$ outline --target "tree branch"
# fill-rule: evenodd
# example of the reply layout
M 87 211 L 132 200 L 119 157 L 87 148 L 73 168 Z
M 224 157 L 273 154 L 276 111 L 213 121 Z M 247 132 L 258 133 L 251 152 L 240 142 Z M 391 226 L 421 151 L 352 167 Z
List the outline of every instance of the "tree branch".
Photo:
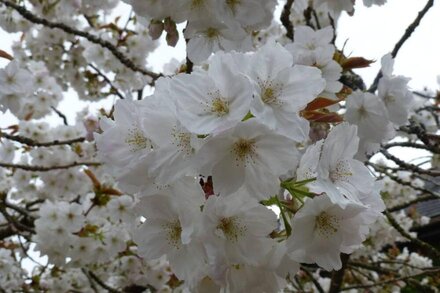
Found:
M 67 117 L 60 111 L 53 106 L 51 106 L 51 107 L 58 116 L 63 120 L 63 124 L 67 126 L 68 126 L 68 124 Z
M 402 185 L 410 187 L 415 190 L 420 191 L 426 194 L 432 195 L 436 198 L 440 198 L 439 194 L 425 188 L 412 185 L 411 182 L 405 181 L 400 178 L 399 177 L 394 175 L 387 172 L 386 173 L 386 168 L 382 167 L 370 162 L 365 163 L 374 168 L 374 170 L 383 174 L 388 177 L 392 180 Z
M 318 291 L 319 293 L 323 293 L 325 292 L 324 290 L 318 281 L 317 281 L 313 275 L 307 268 L 301 267 L 301 270 L 303 270 L 311 280 Z
M 389 212 L 393 212 L 401 210 L 409 207 L 415 204 L 420 202 L 427 201 L 435 199 L 439 199 L 440 198 L 432 195 L 428 195 L 426 196 L 420 196 L 417 198 L 408 202 L 397 205 L 393 207 L 388 208 L 387 211 Z
M 32 13 L 24 7 L 16 4 L 7 0 L 0 0 L 0 2 L 8 7 L 13 9 L 19 13 L 23 17 L 29 21 L 33 23 L 39 24 L 53 29 L 57 28 L 69 34 L 75 35 L 84 38 L 93 43 L 101 46 L 109 50 L 120 62 L 133 71 L 142 73 L 144 75 L 150 76 L 154 80 L 158 79 L 161 75 L 148 70 L 142 68 L 138 66 L 130 59 L 118 50 L 118 48 L 108 41 L 104 40 L 89 33 L 71 27 L 63 23 L 49 21 L 43 18 L 41 18 Z
M 93 64 L 89 63 L 88 65 L 100 76 L 103 78 L 106 83 L 110 86 L 112 93 L 116 94 L 120 99 L 124 99 L 124 97 L 120 92 L 113 84 L 108 77 L 104 74 L 96 67 Z
M 99 277 L 95 275 L 92 271 L 89 270 L 88 273 L 93 280 L 103 288 L 107 290 L 108 292 L 115 293 L 119 293 L 121 292 L 117 290 L 104 283 L 103 281 L 99 279 Z
M 341 291 L 344 291 L 356 289 L 364 289 L 369 288 L 386 285 L 386 284 L 393 283 L 400 281 L 405 281 L 405 280 L 419 277 L 429 275 L 434 275 L 440 273 L 439 269 L 435 270 L 425 271 L 424 272 L 417 274 L 409 276 L 399 277 L 401 278 L 395 278 L 388 280 L 380 282 L 377 282 L 373 284 L 361 285 L 352 286 L 341 288 L 340 292 Z
M 403 45 L 410 37 L 415 30 L 419 25 L 422 19 L 432 6 L 433 6 L 434 0 L 428 0 L 425 6 L 418 14 L 416 18 L 407 28 L 405 32 L 398 42 L 396 43 L 394 48 L 391 53 L 391 55 L 394 59 L 396 57 L 400 49 Z M 369 89 L 368 91 L 371 92 L 375 92 L 377 88 L 379 81 L 383 75 L 381 71 L 379 71 L 373 83 Z
M 67 140 L 61 141 L 63 140 L 56 140 L 48 142 L 39 142 L 34 140 L 27 137 L 16 135 L 11 135 L 6 133 L 0 132 L 0 138 L 3 137 L 7 139 L 34 147 L 48 147 L 62 145 L 70 145 L 76 143 L 80 143 L 85 141 L 85 138 L 83 137 Z
M 430 151 L 436 154 L 440 154 L 440 136 L 433 134 L 428 133 L 423 125 L 418 123 L 411 119 L 410 118 L 409 124 L 408 126 L 404 126 L 399 129 L 401 131 L 405 132 L 409 134 L 415 134 L 419 140 L 420 139 L 423 142 Z
M 431 151 L 430 147 L 429 147 L 424 144 L 417 143 L 408 141 L 409 142 L 399 142 L 389 143 L 385 145 L 383 145 L 383 148 L 388 149 L 394 147 L 407 147 L 411 148 L 424 149 L 428 151 Z
M 440 252 L 438 249 L 431 245 L 425 242 L 413 237 L 401 227 L 391 214 L 391 213 L 387 211 L 383 211 L 388 220 L 391 226 L 393 226 L 401 235 L 428 252 L 435 257 L 435 258 L 440 259 Z
M 281 22 L 286 29 L 286 37 L 290 39 L 291 40 L 293 40 L 294 36 L 294 30 L 293 25 L 290 19 L 291 10 L 294 0 L 287 0 L 286 4 L 284 6 L 280 19 Z
M 333 271 L 331 279 L 330 289 L 329 289 L 328 293 L 336 293 L 340 292 L 340 289 L 342 285 L 346 267 L 350 256 L 349 254 L 341 253 L 342 268 L 341 269 L 337 271 Z
M 413 164 L 407 163 L 391 154 L 386 150 L 385 149 L 381 149 L 381 153 L 388 159 L 394 162 L 395 163 L 404 170 L 411 171 L 415 173 L 427 175 L 435 177 L 440 176 L 440 172 L 435 170 L 429 170 L 423 169 Z
M 52 170 L 68 169 L 73 167 L 82 166 L 100 166 L 101 164 L 102 163 L 94 162 L 74 162 L 70 164 L 65 165 L 49 166 L 48 167 L 44 166 L 36 166 L 26 165 L 16 164 L 4 163 L 0 162 L 0 167 L 8 168 L 21 169 L 26 171 L 43 172 L 54 171 Z

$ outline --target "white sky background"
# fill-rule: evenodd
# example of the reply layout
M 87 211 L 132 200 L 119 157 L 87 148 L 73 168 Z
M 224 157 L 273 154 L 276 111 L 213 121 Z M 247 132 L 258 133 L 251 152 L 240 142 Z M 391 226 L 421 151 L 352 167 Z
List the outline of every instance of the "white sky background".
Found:
M 380 58 L 393 49 L 394 45 L 400 38 L 409 24 L 414 20 L 417 14 L 425 5 L 427 1 L 417 0 L 389 0 L 384 6 L 367 8 L 362 5 L 362 1 L 358 0 L 354 16 L 350 17 L 344 13 L 341 18 L 338 25 L 338 36 L 336 43 L 338 48 L 342 48 L 343 44 L 347 41 L 344 52 L 353 56 L 360 56 L 377 61 L 369 68 L 356 70 L 364 79 L 367 85 L 371 83 L 380 68 Z M 400 50 L 395 62 L 395 74 L 400 74 L 411 78 L 410 86 L 414 89 L 421 90 L 426 87 L 433 90 L 439 88 L 436 78 L 440 73 L 440 40 L 438 36 L 440 27 L 440 3 L 435 3 L 411 37 Z M 181 39 L 175 49 L 164 44 L 150 56 L 149 63 L 155 71 L 161 71 L 163 66 L 173 57 L 179 60 L 183 60 L 185 56 L 185 41 Z M 75 94 L 72 92 L 67 94 L 63 102 L 58 106 L 59 110 L 67 115 L 69 122 L 73 122 L 76 112 L 87 106 L 87 102 L 79 101 Z M 0 29 L 0 49 L 11 52 L 10 45 L 20 38 L 19 34 L 10 35 Z M 0 114 L 0 128 L 16 122 L 12 114 Z M 131 8 L 124 4 L 116 10 L 123 15 L 127 16 Z M 49 121 L 53 123 L 60 124 L 62 120 L 53 114 Z M 0 68 L 4 67 L 8 62 L 0 58 Z

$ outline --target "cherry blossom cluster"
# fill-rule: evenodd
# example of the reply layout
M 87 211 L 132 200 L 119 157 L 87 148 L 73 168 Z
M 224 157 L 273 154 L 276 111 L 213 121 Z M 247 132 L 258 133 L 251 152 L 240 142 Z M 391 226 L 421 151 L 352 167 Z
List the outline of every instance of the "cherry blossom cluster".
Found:
M 19 290 L 24 282 L 24 277 L 26 274 L 26 272 L 14 258 L 15 257 L 10 250 L 4 248 L 0 248 L 0 280 L 1 288 L 9 289 L 11 293 L 13 289 L 14 290 Z
M 295 12 L 301 13 L 309 7 L 311 1 L 311 6 L 315 8 L 317 12 L 325 15 L 329 14 L 333 17 L 337 18 L 341 13 L 341 12 L 345 11 L 351 14 L 355 13 L 354 12 L 354 6 L 357 1 L 351 0 L 314 0 L 310 1 L 306 0 L 298 0 L 293 7 Z M 363 4 L 368 7 L 370 7 L 373 5 L 382 5 L 386 3 L 386 0 L 363 0 Z
M 379 82 L 377 95 L 366 92 L 357 91 L 348 97 L 346 106 L 347 110 L 346 119 L 352 124 L 357 125 L 362 148 L 359 153 L 359 158 L 366 154 L 371 154 L 377 152 L 381 143 L 396 137 L 395 128 L 403 125 L 408 121 L 409 112 L 412 107 L 413 99 L 413 95 L 409 90 L 407 85 L 410 79 L 400 76 L 396 76 L 392 75 L 394 61 L 389 54 L 382 58 L 382 70 L 383 76 Z
M 95 208 L 91 212 L 86 214 L 84 208 L 92 205 L 74 203 L 70 204 L 66 202 L 58 202 L 54 203 L 47 201 L 42 205 L 39 211 L 39 217 L 35 222 L 37 234 L 34 240 L 37 244 L 37 248 L 44 254 L 49 256 L 51 262 L 59 266 L 63 266 L 70 257 L 69 265 L 79 267 L 92 263 L 96 264 L 107 262 L 118 254 L 126 249 L 126 242 L 129 238 L 128 233 L 129 229 L 120 222 L 130 223 L 133 220 L 130 212 L 132 204 L 132 200 L 129 196 L 114 197 L 104 208 Z M 54 239 L 49 242 L 46 239 Z M 107 218 L 103 214 L 109 215 Z
M 267 292 L 283 289 L 286 276 L 295 274 L 298 263 L 316 263 L 326 270 L 341 269 L 340 253 L 352 253 L 367 237 L 370 225 L 374 223 L 384 207 L 380 194 L 381 184 L 375 181 L 369 170 L 355 157 L 359 150 L 358 126 L 344 123 L 333 128 L 327 136 L 306 148 L 310 126 L 301 111 L 321 94 L 329 100 L 334 99 L 343 86 L 338 82 L 341 68 L 332 58 L 335 48 L 331 45 L 332 29 L 325 29 L 315 32 L 299 27 L 296 42 L 286 47 L 270 42 L 252 54 L 234 53 L 218 53 L 209 60 L 205 69 L 201 68 L 190 74 L 182 74 L 158 80 L 154 94 L 138 102 L 120 101 L 115 106 L 114 121 L 105 118 L 100 122 L 103 133 L 96 136 L 99 155 L 124 191 L 143 196 L 136 208 L 145 219 L 134 237 L 142 256 L 152 260 L 166 254 L 173 272 L 191 288 L 206 286 L 206 277 L 213 285 L 233 291 L 248 290 L 267 283 Z M 287 206 L 279 205 L 283 217 L 279 216 L 263 205 L 287 200 L 291 202 L 289 213 L 294 216 L 290 221 L 284 212 Z M 245 285 L 237 281 L 244 274 L 248 281 Z M 347 115 L 355 110 L 347 107 Z M 197 177 L 201 180 L 203 188 L 199 186 Z
M 386 281 L 387 276 L 403 278 L 427 272 L 435 265 L 431 258 L 395 246 L 416 237 L 415 226 L 428 224 L 430 219 L 398 206 L 417 200 L 421 193 L 429 192 L 425 178 L 370 158 L 398 135 L 409 143 L 419 139 L 419 133 L 399 131 L 405 127 L 422 125 L 424 131 L 437 132 L 438 124 L 433 99 L 415 99 L 408 86 L 409 78 L 393 74 L 392 55 L 384 55 L 377 90 L 362 91 L 345 79 L 357 61 L 366 66 L 372 61 L 347 57 L 334 46 L 335 24 L 341 12 L 354 13 L 354 0 L 297 0 L 283 8 L 294 27 L 278 23 L 273 17 L 277 4 L 285 5 L 285 1 L 239 0 L 226 1 L 208 0 L 123 0 L 135 11 L 127 19 L 112 16 L 120 3 L 115 0 L 53 0 L 20 2 L 33 15 L 82 31 L 84 38 L 68 30 L 32 24 L 15 9 L 0 4 L 0 27 L 9 32 L 22 32 L 21 40 L 13 45 L 13 57 L 1 52 L 10 62 L 0 70 L 0 112 L 10 112 L 19 121 L 0 131 L 0 291 L 96 292 L 140 290 L 166 292 L 278 292 L 285 289 L 295 291 L 297 283 L 306 291 L 328 290 L 332 281 L 328 272 L 347 267 L 340 255 L 351 254 L 350 266 L 358 265 L 356 279 L 344 278 L 345 285 Z M 73 123 L 54 127 L 43 119 L 53 112 L 63 118 L 57 107 L 66 91 L 72 88 L 81 100 L 90 102 L 118 100 L 97 110 L 83 109 Z M 166 65 L 161 74 L 148 71 L 147 60 L 159 45 L 157 40 L 165 30 L 167 44 L 175 45 L 182 25 L 187 51 L 186 66 L 176 59 Z M 385 290 L 398 291 L 407 284 L 398 280 L 385 285 Z M 438 281 L 423 275 L 421 286 L 435 287 Z M 386 0 L 362 0 L 365 6 L 382 5 Z M 428 163 L 437 167 L 440 161 L 433 155 Z M 376 270 L 368 269 L 365 263 L 377 264 Z M 23 261 L 34 263 L 29 270 Z M 388 177 L 375 178 L 390 171 Z M 384 288 L 369 288 L 378 293 Z
M 43 63 L 36 62 L 29 64 L 26 69 L 19 61 L 12 61 L 4 69 L 0 69 L 0 81 L 2 85 L 0 89 L 0 108 L 3 112 L 8 108 L 18 119 L 28 119 L 32 117 L 36 119 L 43 117 L 52 111 L 51 107 L 56 107 L 62 98 L 62 90 L 54 78 L 49 74 L 48 70 Z
M 188 41 L 187 48 L 188 58 L 196 63 L 206 60 L 212 52 L 233 50 L 245 52 L 252 50 L 252 33 L 269 26 L 272 20 L 277 1 L 271 0 L 224 1 L 206 0 L 184 0 L 174 1 L 170 0 L 164 1 L 146 0 L 123 0 L 131 5 L 138 15 L 151 20 L 150 27 L 152 33 L 155 37 L 159 37 L 164 29 L 167 33 L 167 39 L 176 39 L 170 42 L 174 44 L 178 38 L 178 34 L 175 23 L 187 22 L 184 35 Z
M 108 49 L 83 39 L 79 39 L 61 30 L 29 25 L 16 11 L 2 6 L 0 11 L 5 15 L 1 20 L 9 20 L 5 22 L 0 22 L 0 27 L 9 32 L 15 32 L 19 31 L 25 33 L 21 41 L 13 44 L 14 58 L 18 64 L 11 64 L 5 77 L 17 74 L 17 82 L 25 80 L 22 84 L 20 92 L 6 91 L 0 98 L 0 107 L 13 108 L 13 113 L 22 120 L 32 114 L 34 118 L 41 118 L 52 111 L 51 107 L 56 107 L 62 96 L 62 92 L 69 87 L 76 91 L 80 99 L 97 102 L 110 95 L 117 95 L 122 98 L 131 96 L 133 91 L 142 90 L 147 84 L 151 83 L 151 78 L 128 68 L 116 59 Z M 127 23 L 128 27 L 121 29 L 114 29 L 117 25 L 111 26 L 111 22 L 106 20 L 107 16 L 119 2 L 114 0 L 88 1 L 32 1 L 32 12 L 55 21 L 59 20 L 64 21 L 69 20 L 66 24 L 86 31 L 112 44 L 136 65 L 142 68 L 146 67 L 146 60 L 149 54 L 157 47 L 157 43 L 149 37 L 147 27 L 138 22 L 132 25 L 132 18 Z M 88 27 L 81 20 L 81 14 L 91 22 Z M 28 76 L 26 77 L 23 70 L 27 71 Z

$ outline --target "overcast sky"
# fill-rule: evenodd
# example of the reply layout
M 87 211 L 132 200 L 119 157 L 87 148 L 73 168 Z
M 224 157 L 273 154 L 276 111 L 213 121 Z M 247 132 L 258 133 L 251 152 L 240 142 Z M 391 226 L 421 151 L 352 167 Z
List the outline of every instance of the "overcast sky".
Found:
M 380 7 L 365 8 L 362 4 L 358 4 L 353 17 L 344 14 L 339 21 L 337 45 L 340 49 L 345 41 L 347 41 L 344 52 L 353 56 L 360 56 L 378 61 L 369 68 L 361 69 L 357 71 L 365 80 L 368 85 L 372 82 L 380 67 L 380 58 L 385 54 L 393 49 L 394 45 L 402 35 L 407 27 L 415 18 L 418 12 L 422 9 L 426 2 L 421 0 L 388 0 L 388 3 Z M 410 87 L 419 90 L 427 87 L 434 90 L 438 88 L 436 78 L 440 73 L 440 42 L 439 33 L 436 29 L 440 28 L 440 6 L 437 2 L 430 10 L 412 36 L 404 45 L 396 58 L 395 67 L 395 73 L 411 77 Z M 164 45 L 151 56 L 150 65 L 154 67 L 156 71 L 160 71 L 163 65 L 173 57 L 182 61 L 185 55 L 183 39 L 175 49 Z M 87 103 L 81 102 L 70 93 L 65 100 L 59 106 L 60 110 L 66 112 L 70 121 L 74 119 L 73 110 L 77 111 L 85 107 Z M 19 39 L 19 34 L 10 35 L 0 29 L 0 49 L 10 52 L 10 46 L 12 42 Z M 3 127 L 15 120 L 11 116 L 0 113 L 0 126 Z M 117 12 L 129 12 L 129 7 L 123 5 Z M 4 60 L 0 59 L 0 69 L 8 63 Z M 51 117 L 50 122 L 60 122 L 58 117 Z

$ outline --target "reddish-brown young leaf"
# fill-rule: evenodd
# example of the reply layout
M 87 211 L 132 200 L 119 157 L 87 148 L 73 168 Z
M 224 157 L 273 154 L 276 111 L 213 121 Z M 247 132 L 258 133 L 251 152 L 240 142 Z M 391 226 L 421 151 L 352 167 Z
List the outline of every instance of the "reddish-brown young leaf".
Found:
M 14 59 L 11 55 L 6 52 L 2 50 L 0 50 L 0 57 L 3 58 L 10 60 L 13 60 Z
M 344 70 L 348 70 L 352 69 L 369 67 L 370 65 L 371 64 L 375 62 L 374 60 L 369 60 L 362 57 L 352 57 L 345 59 L 341 64 L 341 65 Z
M 338 123 L 343 121 L 343 117 L 340 115 L 336 113 L 332 112 L 309 111 L 304 111 L 303 113 L 302 111 L 302 116 L 306 119 L 310 121 L 319 122 L 334 123 Z
M 332 100 L 327 98 L 321 97 L 319 97 L 315 99 L 306 106 L 305 111 L 312 111 L 320 109 L 336 104 L 340 102 L 340 100 Z

